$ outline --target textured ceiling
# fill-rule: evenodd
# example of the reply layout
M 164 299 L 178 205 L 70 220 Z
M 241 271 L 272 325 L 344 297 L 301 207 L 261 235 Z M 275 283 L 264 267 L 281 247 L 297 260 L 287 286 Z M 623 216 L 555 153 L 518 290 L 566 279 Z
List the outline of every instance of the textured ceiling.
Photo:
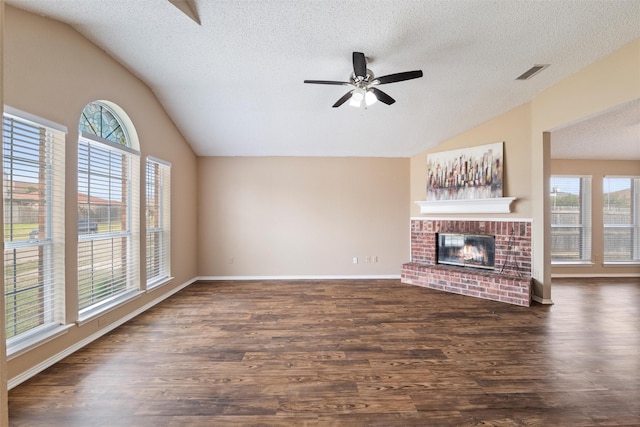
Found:
M 304 156 L 410 156 L 526 102 L 546 88 L 640 36 L 640 0 L 551 0 L 547 1 L 427 0 L 364 1 L 360 0 L 246 0 L 191 0 L 202 25 L 198 25 L 167 0 L 6 0 L 8 4 L 68 23 L 119 61 L 149 85 L 197 154 L 231 156 L 297 155 Z M 386 85 L 383 89 L 397 101 L 392 107 L 378 103 L 365 110 L 344 105 L 336 110 L 330 106 L 348 90 L 343 86 L 303 85 L 303 79 L 346 80 L 351 73 L 351 51 L 363 51 L 369 59 L 369 67 L 377 76 L 421 68 L 425 78 Z M 552 65 L 529 81 L 515 81 L 516 77 L 535 64 Z
M 640 99 L 613 109 L 596 117 L 590 118 L 555 131 L 551 133 L 551 158 L 558 159 L 575 159 L 640 160 Z

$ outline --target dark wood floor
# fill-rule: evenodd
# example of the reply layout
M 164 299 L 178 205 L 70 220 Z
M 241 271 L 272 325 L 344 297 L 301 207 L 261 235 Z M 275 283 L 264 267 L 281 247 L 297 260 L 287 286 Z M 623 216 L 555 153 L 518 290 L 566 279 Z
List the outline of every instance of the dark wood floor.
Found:
M 195 284 L 9 392 L 10 426 L 197 426 L 262 425 L 431 426 L 435 425 L 554 426 L 640 425 L 640 284 L 638 278 L 608 283 L 555 282 L 553 289 L 554 306 L 519 307 L 404 285 L 395 280 L 329 281 L 225 282 Z

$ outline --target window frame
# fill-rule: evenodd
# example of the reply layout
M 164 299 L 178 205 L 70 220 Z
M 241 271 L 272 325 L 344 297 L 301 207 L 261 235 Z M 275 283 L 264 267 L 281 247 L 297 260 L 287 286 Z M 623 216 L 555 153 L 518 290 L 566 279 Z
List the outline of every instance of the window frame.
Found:
M 105 139 L 97 135 L 81 131 L 83 116 L 81 119 L 78 146 L 78 197 L 86 191 L 86 203 L 78 203 L 78 221 L 85 220 L 88 228 L 80 230 L 78 225 L 77 251 L 78 255 L 78 323 L 83 323 L 136 297 L 142 293 L 140 282 L 140 223 L 139 219 L 140 185 L 140 152 L 133 148 L 126 132 L 128 145 Z M 92 202 L 95 198 L 103 200 L 107 218 L 92 215 Z M 100 103 L 116 118 L 125 130 L 124 121 L 109 105 L 96 101 L 87 105 Z M 112 210 L 119 211 L 121 229 L 114 225 L 111 214 Z M 114 180 L 121 183 L 120 189 L 111 185 Z M 86 219 L 80 215 L 83 209 L 87 210 Z M 116 205 L 119 190 L 120 206 Z M 101 264 L 100 270 L 95 266 Z M 97 222 L 101 219 L 108 221 Z
M 640 176 L 620 175 L 605 175 L 602 180 L 603 188 L 603 204 L 602 208 L 603 218 L 603 266 L 612 266 L 619 265 L 623 266 L 640 264 Z M 630 208 L 629 217 L 632 222 L 623 224 L 608 224 L 606 221 L 607 216 L 606 187 L 607 179 L 629 179 L 630 183 Z M 626 260 L 613 258 L 608 258 L 606 248 L 607 230 L 623 229 L 627 227 L 630 231 L 631 246 L 629 249 L 630 259 Z
M 14 321 L 8 321 L 9 311 L 4 310 L 6 333 L 7 355 L 11 358 L 66 331 L 69 326 L 65 324 L 65 267 L 64 263 L 65 241 L 64 228 L 65 214 L 64 210 L 65 188 L 65 144 L 67 127 L 9 106 L 4 106 L 3 129 L 12 128 L 18 123 L 22 132 L 34 132 L 30 135 L 23 133 L 16 140 L 16 132 L 3 132 L 3 165 L 7 165 L 7 158 L 14 165 L 23 165 L 4 169 L 3 197 L 7 197 L 7 182 L 10 186 L 11 201 L 9 209 L 5 204 L 2 222 L 12 230 L 17 223 L 13 222 L 13 192 L 17 177 L 28 178 L 29 173 L 28 168 L 37 167 L 38 179 L 34 185 L 41 194 L 41 198 L 36 202 L 38 211 L 44 209 L 42 217 L 37 220 L 37 234 L 29 233 L 28 239 L 13 240 L 13 235 L 9 236 L 5 235 L 4 244 L 5 267 L 4 278 L 5 305 L 13 299 L 16 308 L 18 294 L 27 291 L 37 291 L 40 295 L 36 300 L 27 305 L 20 307 L 20 311 L 34 313 L 38 323 L 23 330 L 19 327 L 17 313 L 13 312 Z M 16 280 L 29 281 L 29 277 L 15 274 L 18 270 L 17 261 L 18 251 L 28 251 L 34 249 L 38 264 L 36 284 L 27 289 L 19 289 Z M 12 264 L 14 291 L 7 295 L 7 275 Z M 10 157 L 7 157 L 5 141 L 12 147 Z M 6 263 L 8 253 L 13 253 L 14 263 Z M 30 158 L 37 148 L 38 160 Z M 6 217 L 7 209 L 12 212 L 8 223 Z M 37 144 L 34 144 L 36 131 L 39 135 Z M 14 155 L 14 151 L 19 152 L 19 156 Z M 13 328 L 12 334 L 7 330 Z M 26 254 L 30 258 L 35 256 Z
M 593 265 L 592 256 L 593 256 L 592 203 L 592 176 L 588 175 L 556 174 L 550 175 L 551 200 L 550 205 L 551 216 L 550 220 L 551 236 L 550 252 L 551 258 L 551 264 L 554 266 L 589 266 Z M 579 179 L 579 186 L 580 190 L 579 195 L 580 201 L 579 224 L 574 225 L 554 224 L 553 215 L 555 212 L 553 200 L 559 194 L 554 191 L 553 178 L 566 179 Z M 580 244 L 578 249 L 579 253 L 579 259 L 574 259 L 554 257 L 554 231 L 569 228 L 579 229 Z
M 147 156 L 145 167 L 145 178 L 146 228 L 145 242 L 146 246 L 146 277 L 147 289 L 153 289 L 172 280 L 171 273 L 170 235 L 171 231 L 171 163 L 151 156 Z M 152 209 L 158 220 L 154 225 L 150 219 Z M 151 244 L 155 241 L 152 236 L 157 236 L 156 245 Z M 151 166 L 155 170 L 150 172 Z

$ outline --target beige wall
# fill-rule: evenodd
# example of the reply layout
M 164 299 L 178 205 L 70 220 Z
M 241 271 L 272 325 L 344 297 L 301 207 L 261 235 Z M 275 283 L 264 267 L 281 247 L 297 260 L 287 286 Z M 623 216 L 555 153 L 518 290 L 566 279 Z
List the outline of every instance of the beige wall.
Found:
M 388 275 L 399 276 L 401 264 L 409 260 L 409 208 L 409 160 L 381 158 L 307 158 L 291 157 L 227 158 L 212 157 L 198 160 L 199 196 L 198 216 L 199 224 L 198 268 L 201 276 L 359 276 L 366 275 Z M 378 261 L 366 263 L 366 257 L 375 257 Z M 359 264 L 352 264 L 352 257 L 359 257 Z
M 548 206 L 550 158 L 550 131 L 602 113 L 615 107 L 640 98 L 640 40 L 635 40 L 617 51 L 542 92 L 528 104 L 524 105 L 491 120 L 452 139 L 446 141 L 429 151 L 440 151 L 498 141 L 505 141 L 506 196 L 517 197 L 516 210 L 507 216 L 528 217 L 533 218 L 533 265 L 534 291 L 537 299 L 546 303 L 551 303 L 551 268 L 549 250 L 549 213 Z M 411 200 L 424 200 L 426 177 L 426 151 L 411 158 Z M 412 205 L 412 216 L 419 211 Z
M 554 175 L 578 175 L 591 176 L 592 180 L 592 258 L 593 264 L 588 266 L 569 267 L 565 266 L 552 266 L 552 276 L 562 276 L 566 275 L 577 276 L 595 276 L 628 275 L 640 276 L 640 266 L 604 266 L 602 262 L 604 246 L 603 227 L 603 209 L 604 203 L 603 180 L 604 176 L 640 176 L 640 161 L 622 160 L 618 161 L 568 160 L 552 159 L 550 173 Z M 553 145 L 553 134 L 551 134 L 551 142 Z
M 66 289 L 67 321 L 73 325 L 68 333 L 8 362 L 9 379 L 30 370 L 66 349 L 73 347 L 158 298 L 168 295 L 174 290 L 197 277 L 196 246 L 197 233 L 196 228 L 196 157 L 148 87 L 114 60 L 67 25 L 7 6 L 5 15 L 4 86 L 5 104 L 66 126 L 69 130 L 66 141 Z M 83 106 L 94 100 L 108 100 L 122 107 L 134 123 L 141 145 L 141 160 L 150 155 L 172 162 L 172 224 L 171 245 L 173 282 L 158 289 L 147 293 L 98 319 L 79 326 L 75 324 L 77 308 L 76 227 L 77 191 L 77 125 Z M 144 240 L 142 243 L 141 265 L 144 266 Z
M 531 218 L 530 175 L 530 107 L 528 103 L 509 112 L 446 141 L 436 147 L 419 154 L 411 158 L 411 216 L 419 216 L 419 207 L 413 202 L 426 200 L 427 164 L 427 154 L 434 152 L 438 152 L 499 142 L 504 141 L 504 149 L 503 193 L 504 197 L 517 197 L 512 206 L 512 214 L 491 215 L 491 217 L 513 216 L 523 218 Z M 487 214 L 465 215 L 471 217 L 487 217 Z M 460 217 L 459 213 L 448 216 Z

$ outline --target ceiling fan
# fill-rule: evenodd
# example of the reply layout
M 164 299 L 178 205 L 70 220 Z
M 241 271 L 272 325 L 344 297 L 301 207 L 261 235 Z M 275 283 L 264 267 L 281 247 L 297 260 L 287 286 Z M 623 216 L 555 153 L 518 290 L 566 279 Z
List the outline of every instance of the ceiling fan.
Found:
M 365 106 L 371 105 L 379 100 L 388 105 L 394 104 L 395 100 L 383 91 L 379 90 L 376 86 L 380 85 L 408 80 L 422 77 L 424 73 L 420 70 L 410 71 L 391 74 L 380 77 L 375 77 L 372 71 L 368 69 L 365 56 L 362 52 L 353 52 L 353 72 L 348 82 L 320 80 L 304 80 L 304 83 L 317 84 L 353 86 L 353 88 L 338 100 L 333 106 L 335 108 L 340 106 L 349 100 L 349 105 L 356 107 L 360 107 L 364 101 Z

